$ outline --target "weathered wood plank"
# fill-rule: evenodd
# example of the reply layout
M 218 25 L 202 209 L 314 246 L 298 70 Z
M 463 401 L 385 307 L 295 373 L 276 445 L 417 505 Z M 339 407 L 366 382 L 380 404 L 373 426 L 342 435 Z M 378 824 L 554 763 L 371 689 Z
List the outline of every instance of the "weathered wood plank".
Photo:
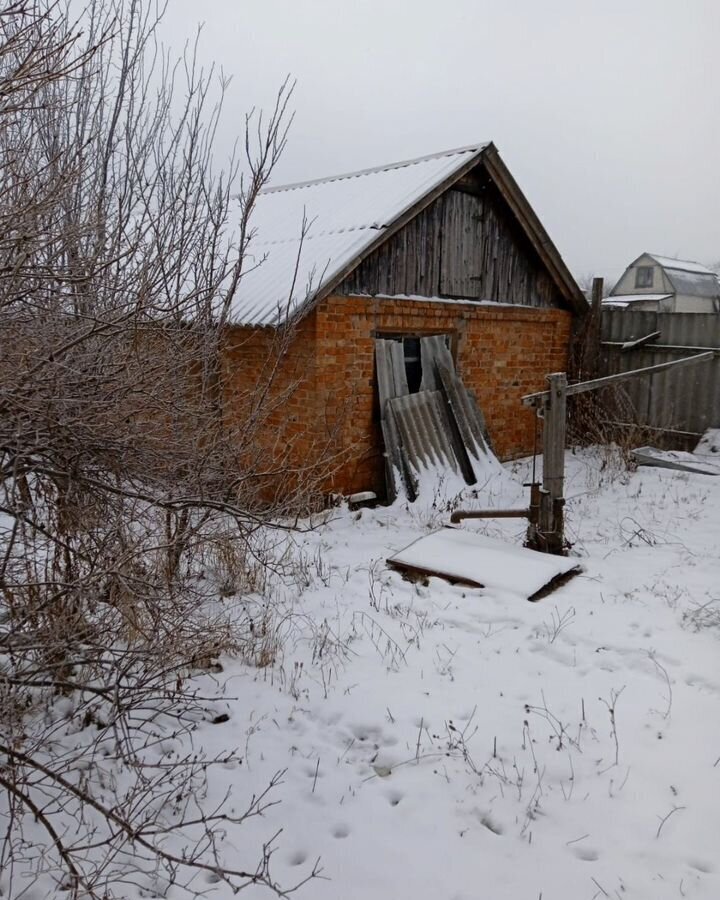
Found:
M 476 189 L 449 190 L 424 209 L 398 232 L 367 257 L 339 286 L 338 291 L 345 294 L 443 296 L 461 299 L 483 299 L 539 307 L 560 306 L 557 289 L 533 248 L 514 220 L 505 202 L 496 189 L 479 181 Z
M 420 338 L 420 345 L 422 376 L 420 390 L 439 390 L 441 386 L 437 371 L 437 364 L 442 363 L 454 370 L 452 355 L 448 346 L 444 335 L 433 335 Z
M 406 375 L 402 342 L 392 340 L 376 339 L 375 344 L 376 368 L 380 406 L 382 412 L 385 408 L 386 402 L 390 399 L 408 394 L 409 390 Z

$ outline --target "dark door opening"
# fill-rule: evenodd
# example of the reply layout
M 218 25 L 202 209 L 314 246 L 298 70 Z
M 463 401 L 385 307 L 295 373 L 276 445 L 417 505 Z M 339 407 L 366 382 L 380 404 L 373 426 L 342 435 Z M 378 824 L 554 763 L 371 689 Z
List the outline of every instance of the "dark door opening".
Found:
M 419 393 L 423 384 L 423 365 L 421 343 L 421 335 L 382 334 L 377 336 L 387 340 L 397 341 L 402 344 L 405 373 L 409 394 Z M 448 349 L 452 351 L 452 334 L 433 335 L 443 338 Z

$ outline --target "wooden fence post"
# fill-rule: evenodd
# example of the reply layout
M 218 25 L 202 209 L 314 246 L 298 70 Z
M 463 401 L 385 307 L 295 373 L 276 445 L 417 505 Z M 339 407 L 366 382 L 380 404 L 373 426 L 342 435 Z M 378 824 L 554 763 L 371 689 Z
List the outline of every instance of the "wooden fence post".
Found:
M 543 449 L 543 489 L 541 497 L 540 536 L 545 543 L 547 552 L 562 553 L 564 548 L 564 461 L 566 434 L 567 379 L 566 373 L 555 373 L 548 376 L 549 388 L 549 395 L 544 406 Z
M 586 338 L 587 342 L 584 378 L 591 377 L 597 377 L 599 371 L 601 334 L 602 302 L 604 281 L 602 277 L 594 277 L 592 284 L 590 322 L 589 333 Z

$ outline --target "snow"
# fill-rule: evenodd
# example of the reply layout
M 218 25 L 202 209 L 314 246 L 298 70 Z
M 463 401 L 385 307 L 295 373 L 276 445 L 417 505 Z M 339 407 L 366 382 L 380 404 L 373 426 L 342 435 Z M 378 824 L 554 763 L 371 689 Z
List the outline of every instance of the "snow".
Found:
M 556 578 L 577 568 L 577 560 L 551 556 L 468 531 L 454 528 L 442 528 L 418 538 L 409 545 L 393 555 L 388 561 L 396 567 L 400 566 L 415 570 L 431 572 L 484 587 L 500 593 L 508 592 L 527 601 Z
M 273 613 L 280 640 L 273 665 L 259 669 L 225 657 L 222 674 L 197 679 L 204 693 L 224 691 L 225 724 L 199 721 L 191 745 L 215 755 L 237 747 L 243 762 L 209 772 L 208 810 L 231 789 L 234 807 L 264 787 L 276 772 L 284 771 L 274 806 L 239 827 L 229 822 L 219 852 L 226 861 L 249 866 L 260 844 L 275 835 L 274 876 L 286 884 L 303 880 L 319 857 L 322 874 L 292 896 L 314 900 L 539 900 L 676 900 L 715 900 L 720 894 L 717 842 L 720 831 L 720 560 L 716 549 L 720 521 L 720 479 L 662 469 L 627 470 L 617 456 L 606 450 L 567 453 L 567 533 L 583 572 L 535 604 L 498 589 L 461 587 L 436 578 L 411 583 L 384 562 L 416 537 L 445 525 L 454 506 L 517 506 L 525 502 L 530 462 L 514 463 L 459 499 L 442 488 L 419 503 L 356 511 L 333 509 L 317 527 L 290 537 L 283 558 L 291 576 L 270 575 L 270 596 L 255 599 Z M 462 528 L 518 547 L 525 527 L 521 520 L 465 521 Z M 195 886 L 204 897 L 229 900 L 233 893 L 211 873 Z M 150 883 L 142 896 L 187 896 Z M 242 895 L 250 900 L 269 897 L 267 890 L 251 886 Z
M 697 446 L 694 448 L 693 453 L 699 456 L 714 456 L 720 459 L 720 428 L 714 428 L 706 430 Z
M 715 274 L 711 269 L 701 264 L 691 261 L 677 259 L 663 256 L 659 256 L 655 254 L 648 254 L 660 265 L 665 268 L 680 270 L 687 272 L 709 275 Z
M 239 324 L 274 325 L 297 310 L 338 274 L 414 203 L 481 153 L 487 144 L 480 144 L 390 165 L 306 183 L 269 188 L 261 192 L 251 218 L 253 236 L 246 259 L 245 272 L 232 303 L 232 316 Z M 301 243 L 302 222 L 307 221 L 308 231 Z
M 648 294 L 625 294 L 611 295 L 602 301 L 603 306 L 625 306 L 629 304 L 645 301 L 660 301 L 672 297 L 672 294 L 646 293 Z
M 701 610 L 718 607 L 720 575 L 716 538 L 720 522 L 720 489 L 715 478 L 655 469 L 628 473 L 607 453 L 568 454 L 568 532 L 585 572 L 534 605 L 497 591 L 462 588 L 431 577 L 426 585 L 407 582 L 383 561 L 423 530 L 436 528 L 449 518 L 449 498 L 438 498 L 418 511 L 402 504 L 354 513 L 340 511 L 324 526 L 301 537 L 298 550 L 314 567 L 308 588 L 291 588 L 284 647 L 273 669 L 252 670 L 227 660 L 230 721 L 211 736 L 246 750 L 244 765 L 228 775 L 241 790 L 258 789 L 277 769 L 286 769 L 280 804 L 227 839 L 240 848 L 282 830 L 276 855 L 276 875 L 290 881 L 304 876 L 320 856 L 323 876 L 299 892 L 316 900 L 426 900 L 627 898 L 717 898 L 720 894 L 717 836 L 720 832 L 720 684 L 718 628 L 699 628 Z M 530 465 L 516 464 L 516 478 L 489 483 L 478 505 L 515 505 L 522 499 Z M 524 525 L 510 520 L 462 525 L 519 545 Z M 225 897 L 220 885 L 211 896 Z
M 431 296 L 425 296 L 417 294 L 390 294 L 384 293 L 370 294 L 354 293 L 346 296 L 385 300 L 410 301 L 451 305 L 454 306 L 463 305 L 485 307 L 499 307 L 524 311 L 528 308 L 518 304 L 493 300 L 478 300 L 467 298 L 458 299 L 454 298 Z
M 690 452 L 670 450 L 660 450 L 646 445 L 633 451 L 633 456 L 638 465 L 656 466 L 703 473 L 716 476 L 720 475 L 720 459 L 714 459 L 710 456 L 712 451 L 709 447 L 707 452 Z

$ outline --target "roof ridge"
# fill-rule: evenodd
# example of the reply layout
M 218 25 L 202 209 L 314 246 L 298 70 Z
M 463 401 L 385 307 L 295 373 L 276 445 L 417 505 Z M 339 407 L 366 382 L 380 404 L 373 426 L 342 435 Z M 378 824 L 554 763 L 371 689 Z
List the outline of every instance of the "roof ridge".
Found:
M 657 254 L 645 251 L 647 255 L 656 260 L 659 264 L 665 268 L 675 268 L 682 271 L 693 271 L 691 270 L 683 269 L 683 265 L 689 265 L 703 269 L 705 272 L 697 272 L 697 274 L 714 274 L 711 269 L 704 264 L 694 260 L 687 259 L 683 259 L 663 254 Z M 667 261 L 678 263 L 680 265 L 674 266 L 667 265 Z M 665 263 L 660 262 L 660 260 L 665 260 Z
M 477 144 L 450 149 L 414 158 L 380 165 L 355 171 L 317 178 L 310 180 L 291 183 L 263 188 L 259 193 L 268 194 L 298 189 L 320 184 L 353 178 L 401 168 L 448 156 L 459 155 L 465 153 L 478 153 L 486 148 L 490 142 L 485 142 Z

